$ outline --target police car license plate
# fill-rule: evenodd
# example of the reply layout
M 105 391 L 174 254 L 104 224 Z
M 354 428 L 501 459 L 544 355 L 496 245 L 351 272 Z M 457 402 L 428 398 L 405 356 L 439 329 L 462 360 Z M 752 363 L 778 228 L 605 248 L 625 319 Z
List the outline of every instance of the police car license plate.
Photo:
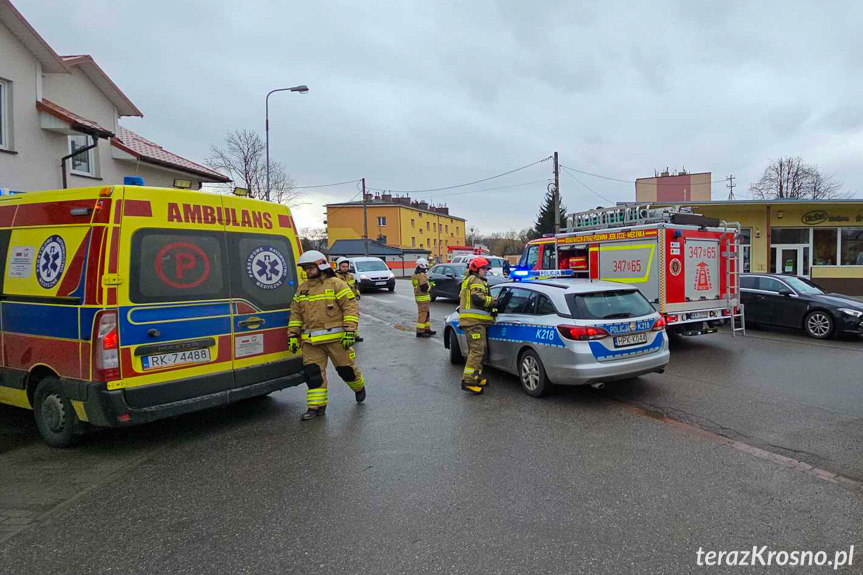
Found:
M 647 333 L 638 334 L 618 336 L 614 338 L 614 343 L 615 347 L 623 347 L 646 343 L 647 341 Z
M 142 366 L 144 370 L 157 369 L 189 364 L 206 363 L 211 360 L 210 351 L 208 348 L 178 352 L 146 356 L 142 357 Z

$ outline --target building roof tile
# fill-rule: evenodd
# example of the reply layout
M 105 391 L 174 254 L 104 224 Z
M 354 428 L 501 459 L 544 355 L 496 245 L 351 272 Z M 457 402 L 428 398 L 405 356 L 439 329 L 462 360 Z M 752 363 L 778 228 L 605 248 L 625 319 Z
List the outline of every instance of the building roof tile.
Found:
M 157 144 L 119 125 L 117 133 L 111 140 L 112 145 L 128 153 L 143 162 L 187 172 L 199 177 L 202 181 L 226 183 L 231 182 L 230 178 L 218 172 L 168 151 Z

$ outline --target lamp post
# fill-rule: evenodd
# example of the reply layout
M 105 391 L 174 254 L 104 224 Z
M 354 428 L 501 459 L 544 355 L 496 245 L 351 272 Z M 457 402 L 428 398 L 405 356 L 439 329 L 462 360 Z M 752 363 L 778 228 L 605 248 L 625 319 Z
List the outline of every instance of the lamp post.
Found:
M 299 85 L 295 87 L 274 89 L 267 93 L 265 100 L 265 128 L 266 150 L 266 183 L 265 198 L 268 202 L 270 199 L 269 162 L 269 130 L 268 107 L 269 98 L 273 93 L 285 91 L 296 92 L 303 94 L 307 93 L 310 89 L 305 85 Z

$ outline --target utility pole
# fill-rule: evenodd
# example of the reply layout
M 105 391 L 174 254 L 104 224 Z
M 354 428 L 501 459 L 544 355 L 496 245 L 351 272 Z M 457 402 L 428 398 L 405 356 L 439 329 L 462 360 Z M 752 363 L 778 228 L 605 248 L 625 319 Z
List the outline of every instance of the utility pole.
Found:
M 560 232 L 560 208 L 559 173 L 558 153 L 556 150 L 553 155 L 554 171 L 554 217 L 555 215 L 554 224 L 554 231 L 556 235 Z
M 733 192 L 735 186 L 734 182 L 735 176 L 731 175 L 726 177 L 727 183 L 726 187 L 730 190 L 728 198 L 728 201 L 732 201 L 736 199 L 734 195 L 734 190 Z
M 363 228 L 364 250 L 364 254 L 367 258 L 369 255 L 368 232 L 367 207 L 366 188 L 365 178 L 362 178 L 362 197 L 363 219 Z

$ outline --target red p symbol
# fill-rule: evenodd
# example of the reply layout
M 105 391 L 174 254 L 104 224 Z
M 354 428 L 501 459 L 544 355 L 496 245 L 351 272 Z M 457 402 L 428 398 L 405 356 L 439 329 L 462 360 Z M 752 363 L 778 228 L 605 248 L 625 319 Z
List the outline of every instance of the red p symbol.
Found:
M 196 262 L 195 255 L 185 252 L 177 252 L 175 255 L 175 261 L 176 277 L 179 281 L 183 279 L 184 270 L 194 269 Z

